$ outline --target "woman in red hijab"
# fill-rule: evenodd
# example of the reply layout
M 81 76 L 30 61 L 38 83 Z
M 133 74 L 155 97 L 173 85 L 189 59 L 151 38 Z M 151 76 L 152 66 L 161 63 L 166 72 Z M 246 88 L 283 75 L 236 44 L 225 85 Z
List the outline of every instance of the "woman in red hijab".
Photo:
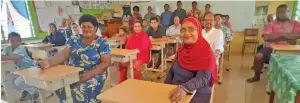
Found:
M 134 80 L 135 79 L 141 79 L 142 75 L 141 72 L 141 68 L 143 64 L 147 64 L 149 60 L 149 55 L 151 47 L 151 42 L 148 36 L 144 31 L 140 22 L 135 22 L 133 28 L 134 31 L 132 35 L 129 36 L 127 41 L 125 45 L 125 49 L 135 49 L 139 50 L 139 53 L 137 55 L 137 59 L 133 61 Z M 127 68 L 129 65 L 129 63 L 120 63 L 119 66 L 119 83 L 120 83 L 126 80 L 127 72 Z
M 184 19 L 182 26 L 181 33 L 184 37 L 183 38 L 183 46 L 178 50 L 176 58 L 166 78 L 165 83 L 169 84 L 178 85 L 178 87 L 172 90 L 169 94 L 169 99 L 173 102 L 177 103 L 181 100 L 187 95 L 193 93 L 193 91 L 197 90 L 196 94 L 195 94 L 190 103 L 210 103 L 212 85 L 217 82 L 217 70 L 216 59 L 213 52 L 211 50 L 209 45 L 206 41 L 202 36 L 202 31 L 201 25 L 196 18 L 189 17 L 189 18 Z

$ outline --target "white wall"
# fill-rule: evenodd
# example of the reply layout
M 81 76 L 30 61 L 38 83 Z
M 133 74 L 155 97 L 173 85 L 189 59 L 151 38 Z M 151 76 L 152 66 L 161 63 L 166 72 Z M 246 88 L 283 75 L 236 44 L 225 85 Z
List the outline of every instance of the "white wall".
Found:
M 211 4 L 211 10 L 213 13 L 217 13 L 226 14 L 230 16 L 230 22 L 232 23 L 233 27 L 233 31 L 244 31 L 245 28 L 251 28 L 254 19 L 255 9 L 255 1 L 197 1 L 198 3 L 198 9 L 200 9 L 203 13 L 204 11 L 205 4 Z M 156 8 L 152 10 L 155 14 L 159 14 L 160 15 L 164 10 L 164 4 L 169 4 L 170 6 L 170 10 L 173 11 L 177 8 L 176 6 L 176 2 L 178 1 L 166 1 L 154 0 L 152 1 L 140 3 L 132 3 L 131 5 L 132 7 L 136 5 L 140 7 L 140 12 L 143 17 L 147 12 L 147 7 L 149 6 L 153 6 L 151 7 Z M 188 12 L 192 7 L 192 1 L 183 1 L 183 8 Z

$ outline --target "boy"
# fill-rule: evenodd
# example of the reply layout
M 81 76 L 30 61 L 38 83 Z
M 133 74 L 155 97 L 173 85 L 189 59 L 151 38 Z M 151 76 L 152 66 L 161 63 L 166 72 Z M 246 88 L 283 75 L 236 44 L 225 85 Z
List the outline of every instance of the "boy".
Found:
M 37 65 L 36 64 L 35 61 L 32 60 L 28 54 L 28 52 L 26 48 L 21 43 L 21 39 L 20 34 L 19 34 L 15 32 L 11 32 L 10 34 L 9 32 L 8 38 L 10 45 L 11 46 L 6 47 L 1 53 L 1 61 L 6 60 L 14 60 L 16 63 L 19 70 L 20 68 L 20 70 L 32 67 Z M 23 101 L 29 99 L 37 100 L 38 98 L 38 94 L 36 88 L 26 84 L 23 78 L 20 75 L 15 81 L 15 85 L 20 88 L 21 88 L 22 92 L 22 97 L 21 95 L 20 101 Z

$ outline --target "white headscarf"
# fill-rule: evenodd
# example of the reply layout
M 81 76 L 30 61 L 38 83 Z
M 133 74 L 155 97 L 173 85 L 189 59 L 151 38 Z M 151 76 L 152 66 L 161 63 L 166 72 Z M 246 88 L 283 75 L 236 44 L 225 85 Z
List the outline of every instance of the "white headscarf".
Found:
M 78 22 L 74 22 L 72 23 L 73 24 L 71 25 L 75 24 L 79 26 L 78 27 L 80 30 L 79 34 L 82 34 L 82 30 Z M 75 30 L 74 32 L 73 26 L 72 27 L 72 35 L 75 35 Z

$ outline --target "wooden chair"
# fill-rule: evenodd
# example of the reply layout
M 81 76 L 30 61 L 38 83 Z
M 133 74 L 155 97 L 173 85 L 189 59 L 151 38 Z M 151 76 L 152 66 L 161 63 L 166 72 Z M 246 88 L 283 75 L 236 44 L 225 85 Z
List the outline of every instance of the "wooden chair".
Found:
M 246 28 L 244 32 L 244 39 L 242 51 L 242 52 L 244 56 L 245 48 L 246 44 L 254 44 L 255 45 L 254 52 L 255 53 L 257 45 L 259 44 L 258 37 L 258 28 Z
M 296 45 L 300 45 L 300 39 L 297 39 L 296 44 Z

